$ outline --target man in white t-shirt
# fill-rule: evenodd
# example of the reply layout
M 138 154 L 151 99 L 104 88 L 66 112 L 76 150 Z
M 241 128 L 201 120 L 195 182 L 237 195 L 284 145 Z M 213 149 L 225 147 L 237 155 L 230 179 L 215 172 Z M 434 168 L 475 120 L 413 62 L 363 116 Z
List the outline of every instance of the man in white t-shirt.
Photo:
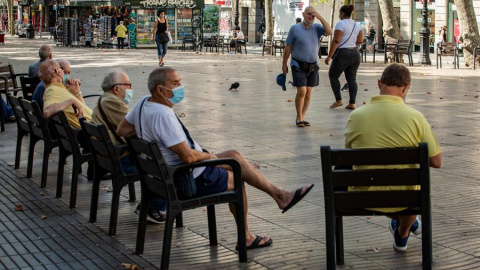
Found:
M 173 106 L 183 100 L 185 90 L 181 82 L 179 74 L 172 68 L 163 67 L 156 69 L 149 75 L 148 86 L 151 96 L 141 98 L 120 124 L 117 130 L 118 135 L 125 137 L 138 137 L 144 140 L 157 142 L 160 150 L 167 164 L 171 166 L 198 162 L 205 160 L 221 158 L 233 158 L 240 164 L 241 168 L 243 181 L 263 191 L 271 196 L 284 213 L 301 200 L 313 188 L 313 184 L 307 187 L 300 188 L 295 191 L 289 191 L 281 189 L 271 183 L 261 174 L 236 150 L 231 150 L 215 154 L 203 152 L 201 147 L 191 138 L 189 133 L 174 113 Z M 195 169 L 193 173 L 197 183 L 198 196 L 222 192 L 226 190 L 233 190 L 234 185 L 232 172 L 230 166 L 219 166 L 217 167 L 205 167 Z M 247 239 L 246 244 L 248 249 L 265 247 L 271 245 L 272 239 L 267 236 L 258 236 L 250 233 L 248 225 L 246 225 L 246 233 Z M 247 220 L 247 201 L 245 193 L 244 198 L 244 209 L 245 220 Z

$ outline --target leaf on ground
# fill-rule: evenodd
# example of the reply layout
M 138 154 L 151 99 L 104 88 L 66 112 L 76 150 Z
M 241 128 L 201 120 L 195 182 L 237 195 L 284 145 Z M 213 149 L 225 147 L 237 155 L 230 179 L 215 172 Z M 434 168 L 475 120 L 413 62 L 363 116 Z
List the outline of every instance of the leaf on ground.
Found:
M 421 77 L 422 76 L 426 75 L 424 73 L 420 73 Z
M 380 251 L 381 250 L 377 247 L 374 247 L 366 249 L 367 252 L 375 252 L 376 253 Z
M 140 269 L 138 265 L 130 264 L 126 263 L 122 263 L 122 266 L 126 268 L 124 269 L 133 270 L 138 270 Z
M 268 70 L 268 72 L 274 72 L 272 70 Z
M 440 97 L 440 99 L 445 99 L 442 97 Z
M 15 207 L 15 211 L 23 211 L 23 206 L 21 204 L 17 204 Z
M 365 85 L 365 83 L 357 83 L 360 85 Z
M 45 197 L 45 194 L 41 192 L 39 194 L 44 197 Z
M 331 132 L 329 136 L 333 136 L 333 134 Z
M 179 116 L 180 117 L 185 117 L 186 116 L 185 113 L 182 112 Z
M 39 216 L 41 217 L 40 218 L 43 220 L 47 218 L 48 217 L 44 214 L 43 214 Z
M 292 99 L 287 99 L 287 102 L 292 102 L 294 100 Z
M 364 106 L 366 103 L 364 100 L 363 102 Z
M 104 191 L 108 192 L 112 192 L 112 189 L 109 187 L 102 187 L 101 190 Z
M 426 94 L 430 95 L 432 93 L 430 92 L 426 92 Z
M 365 88 L 364 91 L 368 91 L 369 90 Z
M 478 98 L 480 96 L 476 95 L 475 94 L 474 98 Z

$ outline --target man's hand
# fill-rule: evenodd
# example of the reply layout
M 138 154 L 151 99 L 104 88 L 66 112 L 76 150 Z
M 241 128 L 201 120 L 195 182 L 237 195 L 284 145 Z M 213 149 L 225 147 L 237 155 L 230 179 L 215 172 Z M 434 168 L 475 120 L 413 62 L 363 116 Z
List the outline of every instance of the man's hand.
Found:
M 282 64 L 282 70 L 283 74 L 287 74 L 288 72 L 288 67 L 285 63 L 283 66 Z
M 325 60 L 325 64 L 328 65 L 329 65 L 331 58 L 332 57 L 328 56 L 327 57 Z
M 82 116 L 83 116 L 83 109 L 82 104 L 79 100 L 75 99 L 72 98 L 72 106 L 76 116 L 78 118 Z
M 66 84 L 67 89 L 69 89 L 71 93 L 75 95 L 80 92 L 80 89 L 81 81 L 77 79 L 72 78 L 68 78 L 70 79 L 67 79 Z

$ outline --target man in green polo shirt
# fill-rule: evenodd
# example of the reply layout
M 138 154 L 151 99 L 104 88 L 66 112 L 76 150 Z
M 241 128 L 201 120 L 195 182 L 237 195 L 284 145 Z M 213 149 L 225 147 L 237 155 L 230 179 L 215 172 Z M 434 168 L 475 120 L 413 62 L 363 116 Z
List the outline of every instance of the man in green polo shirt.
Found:
M 408 147 L 418 147 L 419 143 L 424 142 L 428 143 L 430 167 L 440 168 L 442 160 L 439 144 L 432 132 L 431 127 L 422 113 L 406 105 L 404 101 L 410 87 L 411 76 L 408 68 L 399 64 L 392 64 L 385 69 L 378 83 L 381 95 L 372 97 L 370 103 L 359 108 L 350 114 L 347 124 L 345 136 L 345 148 L 385 148 Z M 411 231 L 417 235 L 421 233 L 420 221 L 415 215 L 407 216 L 399 216 L 394 213 L 405 209 L 403 208 L 382 208 L 373 210 L 391 213 L 390 229 L 394 237 L 394 249 L 399 252 L 406 252 L 408 238 Z M 372 186 L 350 188 L 349 191 L 362 190 L 372 190 L 419 189 L 419 186 L 411 186 L 379 187 Z M 362 169 L 373 169 L 380 168 L 380 166 L 362 166 Z M 409 165 L 395 165 L 387 168 L 403 168 Z

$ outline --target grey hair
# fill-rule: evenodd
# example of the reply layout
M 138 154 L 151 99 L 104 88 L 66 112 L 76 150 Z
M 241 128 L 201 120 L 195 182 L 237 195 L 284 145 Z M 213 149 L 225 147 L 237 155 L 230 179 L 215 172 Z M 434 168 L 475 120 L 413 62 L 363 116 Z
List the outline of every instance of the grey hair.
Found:
M 70 62 L 68 60 L 64 59 L 58 59 L 56 60 L 58 64 L 62 67 L 66 66 L 65 65 L 65 64 L 69 66 L 71 66 Z
M 108 71 L 108 72 L 105 76 L 101 85 L 101 87 L 103 90 L 104 91 L 108 91 L 112 90 L 115 84 L 120 83 L 123 75 L 127 75 L 126 74 L 123 70 L 116 68 L 117 69 L 112 69 Z
M 168 67 L 161 67 L 163 68 L 158 68 L 152 71 L 149 76 L 148 79 L 147 86 L 148 84 L 148 89 L 152 94 L 155 90 L 157 85 L 161 85 L 163 86 L 167 80 L 169 73 L 173 72 L 176 70 L 175 69 Z
M 44 61 L 48 59 L 53 52 L 53 50 L 51 46 L 47 44 L 43 45 L 42 45 L 39 50 L 39 54 L 40 60 Z

